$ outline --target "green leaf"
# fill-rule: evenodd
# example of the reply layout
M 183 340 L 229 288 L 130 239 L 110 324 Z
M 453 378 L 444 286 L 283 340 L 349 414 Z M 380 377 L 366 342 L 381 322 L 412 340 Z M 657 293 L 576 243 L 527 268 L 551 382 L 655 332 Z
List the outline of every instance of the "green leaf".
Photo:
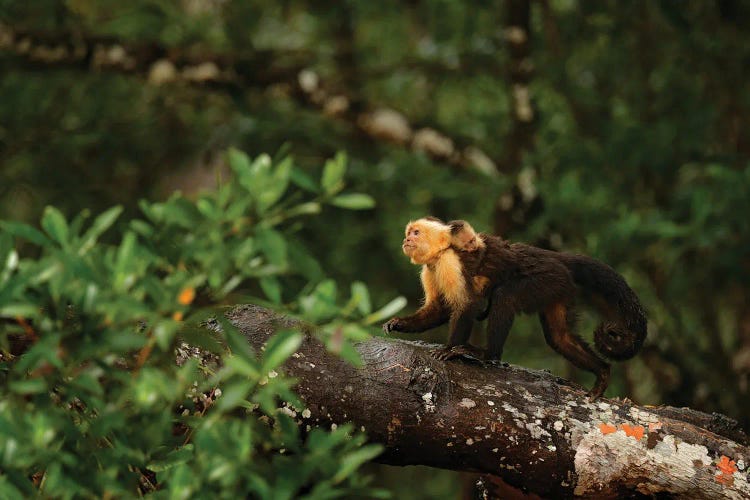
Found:
M 0 498 L 6 498 L 10 499 L 17 498 L 29 498 L 31 492 L 25 495 L 11 483 L 9 479 L 4 475 L 0 475 Z M 32 481 L 23 481 L 30 485 Z
M 162 350 L 166 350 L 171 344 L 176 332 L 179 327 L 179 323 L 171 320 L 164 320 L 159 322 L 154 326 L 153 333 L 158 345 Z
M 265 294 L 274 304 L 281 304 L 281 285 L 279 281 L 276 277 L 271 276 L 267 277 L 260 278 L 259 283 Z
M 227 368 L 252 380 L 256 380 L 260 377 L 261 373 L 256 365 L 243 357 L 230 355 L 224 357 L 224 363 Z
M 137 238 L 135 233 L 128 231 L 123 238 L 116 255 L 115 265 L 113 270 L 114 276 L 113 284 L 115 290 L 122 291 L 127 291 L 135 282 L 134 270 L 135 264 L 135 251 L 137 243 Z
M 274 492 L 271 486 L 266 479 L 250 470 L 248 473 L 249 489 L 256 494 L 255 498 L 260 498 L 269 499 L 274 497 Z
M 196 206 L 200 213 L 206 217 L 210 219 L 217 219 L 220 212 L 216 208 L 214 199 L 212 198 L 203 197 L 196 202 Z
M 337 446 L 349 439 L 349 433 L 351 429 L 350 423 L 343 426 L 339 426 L 338 429 L 329 433 L 320 428 L 314 428 L 308 436 L 307 443 L 307 449 L 314 450 L 320 454 L 328 454 Z
M 287 158 L 276 166 L 269 183 L 266 185 L 264 190 L 257 195 L 257 208 L 259 213 L 263 213 L 277 202 L 283 195 L 287 189 L 289 182 L 292 163 L 291 158 Z
M 91 226 L 82 238 L 82 244 L 78 255 L 82 255 L 85 253 L 95 244 L 98 239 L 106 230 L 112 226 L 124 209 L 119 205 L 109 209 L 98 216 L 94 221 Z
M 260 372 L 265 373 L 278 367 L 290 356 L 297 350 L 301 343 L 303 338 L 302 334 L 293 330 L 281 330 L 272 336 L 266 344 L 263 356 L 263 363 Z
M 70 386 L 76 388 L 84 394 L 92 394 L 98 396 L 102 396 L 104 393 L 103 387 L 95 375 L 93 369 L 88 369 L 90 370 L 81 373 L 70 381 Z
M 193 497 L 196 481 L 200 480 L 196 478 L 194 469 L 185 464 L 178 464 L 167 473 L 168 477 L 166 481 L 169 493 L 168 498 L 173 499 L 184 499 Z
M 384 449 L 383 445 L 372 444 L 367 445 L 347 454 L 341 459 L 340 466 L 333 478 L 333 482 L 337 483 L 342 481 L 350 475 L 366 462 L 370 461 L 382 453 Z
M 372 310 L 371 302 L 368 287 L 362 282 L 356 281 L 351 284 L 351 299 L 360 313 L 364 315 L 370 314 Z
M 264 228 L 266 229 L 258 229 L 256 233 L 256 243 L 271 264 L 281 267 L 287 266 L 287 244 L 283 236 L 278 232 L 272 229 Z
M 188 230 L 194 230 L 197 224 L 203 220 L 203 216 L 198 210 L 193 203 L 178 194 L 174 194 L 163 206 L 163 218 L 169 223 Z
M 370 209 L 375 206 L 375 202 L 373 198 L 368 195 L 360 193 L 350 193 L 336 196 L 330 200 L 331 204 L 338 207 L 353 210 L 361 210 Z
M 222 396 L 217 400 L 216 407 L 219 411 L 223 412 L 234 408 L 238 406 L 246 400 L 250 391 L 254 385 L 253 381 L 244 380 L 235 382 L 222 389 Z
M 41 378 L 35 378 L 23 380 L 11 381 L 8 385 L 11 391 L 20 394 L 38 394 L 47 391 L 47 385 L 45 379 Z
M 0 235 L 0 262 L 4 261 L 8 262 L 6 258 L 10 253 L 14 251 L 14 244 L 13 239 L 9 233 L 2 232 Z
M 220 354 L 224 352 L 224 347 L 221 342 L 217 339 L 218 334 L 200 325 L 193 322 L 191 317 L 191 321 L 186 321 L 180 328 L 177 333 L 178 338 L 193 346 L 198 347 L 215 354 Z
M 259 155 L 253 161 L 251 165 L 251 171 L 253 175 L 264 175 L 270 172 L 272 164 L 270 156 L 264 153 Z
M 342 152 L 338 152 L 334 158 L 327 161 L 324 168 L 321 180 L 321 185 L 326 193 L 331 194 L 340 191 L 343 187 L 343 180 L 346 170 L 346 155 Z
M 51 206 L 47 206 L 42 217 L 41 224 L 46 233 L 53 239 L 62 245 L 66 245 L 68 238 L 68 225 L 62 213 L 56 208 Z
M 315 181 L 305 172 L 299 168 L 293 167 L 290 173 L 290 180 L 296 185 L 302 189 L 310 192 L 315 193 L 319 192 L 319 189 Z
M 141 348 L 146 344 L 147 340 L 145 336 L 132 332 L 124 331 L 117 335 L 110 335 L 106 337 L 106 344 L 112 352 L 122 352 L 122 353 Z
M 346 338 L 352 341 L 362 341 L 371 338 L 370 334 L 366 328 L 358 324 L 350 323 L 352 324 L 346 324 L 342 327 Z
M 300 273 L 310 282 L 318 282 L 324 278 L 324 272 L 318 262 L 309 252 L 308 248 L 303 243 L 292 240 L 288 242 L 288 257 L 289 261 L 293 266 L 294 270 Z
M 142 220 L 134 220 L 130 222 L 130 226 L 134 232 L 146 238 L 151 238 L 154 234 L 154 228 L 148 223 Z
M 189 443 L 179 448 L 172 451 L 163 459 L 151 461 L 148 465 L 148 469 L 149 469 L 155 472 L 162 472 L 178 465 L 190 461 L 194 456 L 194 445 Z
M 394 299 L 381 309 L 371 314 L 365 318 L 364 323 L 369 325 L 381 321 L 388 319 L 406 306 L 407 302 L 406 297 L 400 296 Z
M 312 215 L 317 214 L 321 212 L 321 207 L 320 203 L 314 202 L 307 202 L 292 207 L 286 211 L 287 218 L 288 217 L 303 215 Z
M 1 266 L 0 269 L 0 284 L 6 283 L 13 273 L 17 269 L 19 262 L 19 257 L 17 252 L 11 247 L 6 253 L 0 250 L 0 256 L 5 262 L 0 261 Z M 4 233 L 2 236 L 7 236 Z
M 232 170 L 238 177 L 242 177 L 250 172 L 250 161 L 247 154 L 235 148 L 230 148 L 227 153 L 228 161 L 229 165 Z
M 232 353 L 243 357 L 253 363 L 256 359 L 256 355 L 247 339 L 243 336 L 231 322 L 226 319 L 223 315 L 220 314 L 216 316 L 216 320 L 220 325 L 229 347 Z
M 332 304 L 334 304 L 336 300 L 337 294 L 337 287 L 335 281 L 331 279 L 326 279 L 317 285 L 314 290 L 313 294 L 320 299 Z
M 267 189 L 271 187 L 273 180 L 271 176 L 271 161 L 269 155 L 261 154 L 251 163 L 246 171 L 238 172 L 238 178 L 240 185 L 244 187 L 251 195 L 256 202 L 256 207 L 260 212 L 263 207 L 263 202 L 260 201 Z
M 234 275 L 228 280 L 224 283 L 218 291 L 215 296 L 218 297 L 224 297 L 236 288 L 243 280 L 243 276 L 239 275 Z
M 34 317 L 39 314 L 39 305 L 28 303 L 15 303 L 0 305 L 0 317 L 13 319 L 17 317 L 30 318 Z
M 26 224 L 8 221 L 1 221 L 0 225 L 4 230 L 13 235 L 24 239 L 43 247 L 51 245 L 52 242 L 40 231 Z
M 344 340 L 341 345 L 339 349 L 337 354 L 343 359 L 352 365 L 356 367 L 363 367 L 363 362 L 359 353 L 354 347 L 348 340 Z

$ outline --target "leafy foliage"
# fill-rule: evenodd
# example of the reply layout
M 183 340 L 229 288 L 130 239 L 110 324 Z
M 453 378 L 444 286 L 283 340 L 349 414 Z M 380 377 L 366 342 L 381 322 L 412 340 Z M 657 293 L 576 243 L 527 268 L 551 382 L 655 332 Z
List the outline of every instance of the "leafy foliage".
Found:
M 156 497 L 184 498 L 195 496 L 233 498 L 240 492 L 259 498 L 331 498 L 354 494 L 383 495 L 369 487 L 357 468 L 380 452 L 380 446 L 368 444 L 347 425 L 330 432 L 314 429 L 305 436 L 287 413 L 304 407 L 293 391 L 294 381 L 276 371 L 300 345 L 302 333 L 290 330 L 278 331 L 268 342 L 262 354 L 255 353 L 238 331 L 210 306 L 227 302 L 236 290 L 259 286 L 271 303 L 290 301 L 289 276 L 319 276 L 314 260 L 288 236 L 290 220 L 319 211 L 322 204 L 333 203 L 343 190 L 346 158 L 338 154 L 313 194 L 294 188 L 292 159 L 273 161 L 264 154 L 253 160 L 237 149 L 228 152 L 234 178 L 193 202 L 177 194 L 163 203 L 140 202 L 143 218 L 117 222 L 123 208 L 115 206 L 90 220 L 84 213 L 68 221 L 56 207 L 46 207 L 38 229 L 18 222 L 2 222 L 0 236 L 0 307 L 2 356 L 0 366 L 0 496 L 103 497 L 153 493 Z M 340 333 L 327 339 L 331 347 L 353 362 L 358 360 L 350 341 L 367 337 L 364 325 L 373 319 L 367 287 L 355 282 L 351 299 L 340 308 L 332 281 L 324 281 L 297 299 L 304 317 L 320 322 L 324 331 Z M 219 354 L 222 363 L 201 364 L 192 356 L 177 367 L 174 351 L 185 337 Z M 212 335 L 196 325 L 215 314 L 221 327 Z M 24 239 L 33 258 L 20 256 L 13 239 Z M 363 201 L 355 207 L 372 206 L 368 196 L 351 193 Z M 27 349 L 17 349 L 16 342 L 28 342 Z

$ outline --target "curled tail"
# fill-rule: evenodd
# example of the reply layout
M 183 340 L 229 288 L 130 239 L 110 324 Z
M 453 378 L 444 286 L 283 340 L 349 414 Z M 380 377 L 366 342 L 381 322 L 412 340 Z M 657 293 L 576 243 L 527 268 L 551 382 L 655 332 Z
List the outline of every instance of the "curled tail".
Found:
M 610 359 L 619 361 L 631 358 L 641 349 L 647 334 L 647 323 L 644 309 L 634 291 L 629 287 L 624 278 L 609 266 L 595 259 L 582 255 L 560 254 L 561 259 L 571 273 L 575 282 L 592 304 L 605 318 L 594 330 L 594 343 L 600 353 Z

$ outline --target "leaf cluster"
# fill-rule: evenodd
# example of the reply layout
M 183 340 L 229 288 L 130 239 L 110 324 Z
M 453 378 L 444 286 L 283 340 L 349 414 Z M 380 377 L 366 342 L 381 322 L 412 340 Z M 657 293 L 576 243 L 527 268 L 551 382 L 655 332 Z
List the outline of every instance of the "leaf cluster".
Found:
M 215 306 L 230 303 L 240 290 L 262 290 L 266 301 L 280 306 L 289 294 L 286 281 L 295 277 L 322 279 L 318 264 L 289 234 L 300 217 L 315 215 L 325 203 L 358 210 L 373 206 L 368 195 L 342 193 L 347 160 L 342 153 L 329 161 L 319 182 L 302 175 L 290 158 L 250 157 L 239 150 L 228 151 L 233 177 L 193 202 L 178 194 L 163 202 L 140 201 L 142 217 L 123 221 L 119 205 L 91 218 L 84 212 L 68 220 L 57 208 L 47 207 L 38 227 L 11 221 L 0 222 L 0 497 L 100 498 L 145 495 L 174 498 L 203 497 L 232 498 L 239 494 L 260 498 L 333 498 L 352 494 L 383 495 L 370 487 L 357 469 L 382 450 L 346 425 L 337 429 L 301 431 L 294 417 L 305 414 L 305 405 L 294 393 L 294 380 L 283 375 L 282 364 L 300 346 L 302 332 L 279 330 L 258 354 Z M 391 311 L 372 312 L 367 286 L 353 283 L 352 296 L 344 306 L 337 305 L 333 281 L 312 282 L 287 304 L 304 318 L 321 324 L 330 347 L 352 361 L 359 360 L 350 342 L 367 337 L 366 326 Z M 184 349 L 186 339 L 217 355 L 220 362 L 210 365 L 190 357 L 177 366 L 174 350 Z M 200 326 L 213 317 L 220 327 L 210 332 Z M 18 248 L 21 239 L 25 243 L 23 256 Z

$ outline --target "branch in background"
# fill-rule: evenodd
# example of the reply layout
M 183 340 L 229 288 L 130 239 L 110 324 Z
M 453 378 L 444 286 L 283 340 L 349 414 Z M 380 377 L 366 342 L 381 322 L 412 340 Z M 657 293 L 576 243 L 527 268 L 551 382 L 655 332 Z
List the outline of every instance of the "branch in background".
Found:
M 312 55 L 306 52 L 253 51 L 247 54 L 221 54 L 164 47 L 155 43 L 131 43 L 114 38 L 77 33 L 31 33 L 0 24 L 0 51 L 10 54 L 21 67 L 34 70 L 56 67 L 76 69 L 83 71 L 103 71 L 120 73 L 140 77 L 154 85 L 179 83 L 231 90 L 254 88 L 265 89 L 294 98 L 302 105 L 316 109 L 327 117 L 347 122 L 354 129 L 372 139 L 422 152 L 435 160 L 460 168 L 472 168 L 491 176 L 498 175 L 497 163 L 477 147 L 428 127 L 419 128 L 410 123 L 404 114 L 392 109 L 375 107 L 346 91 L 337 92 L 326 87 L 317 73 L 308 68 Z
M 550 499 L 578 495 L 591 498 L 662 494 L 695 498 L 741 498 L 750 495 L 747 471 L 750 459 L 747 436 L 728 417 L 707 415 L 685 408 L 637 406 L 628 400 L 601 400 L 590 404 L 584 390 L 550 374 L 511 366 L 482 366 L 458 361 L 445 363 L 433 359 L 424 343 L 374 338 L 357 346 L 364 364 L 359 370 L 329 353 L 310 335 L 284 367 L 288 373 L 299 380 L 297 391 L 307 407 L 293 411 L 300 425 L 332 426 L 351 421 L 372 439 L 385 445 L 386 451 L 378 460 L 395 465 L 417 464 L 488 474 L 518 488 Z M 308 329 L 299 323 L 257 306 L 238 306 L 227 315 L 258 351 L 278 325 Z
M 506 142 L 506 157 L 499 167 L 503 173 L 517 175 L 517 181 L 513 189 L 498 200 L 495 207 L 493 227 L 495 234 L 508 235 L 515 229 L 524 226 L 541 211 L 541 202 L 534 183 L 539 171 L 533 166 L 523 166 L 524 157 L 533 146 L 536 129 L 536 114 L 531 97 L 530 85 L 534 69 L 531 57 L 531 26 L 530 22 L 531 8 L 529 0 L 507 0 L 506 23 L 504 34 L 509 55 L 507 77 L 510 81 L 511 93 L 512 127 Z

